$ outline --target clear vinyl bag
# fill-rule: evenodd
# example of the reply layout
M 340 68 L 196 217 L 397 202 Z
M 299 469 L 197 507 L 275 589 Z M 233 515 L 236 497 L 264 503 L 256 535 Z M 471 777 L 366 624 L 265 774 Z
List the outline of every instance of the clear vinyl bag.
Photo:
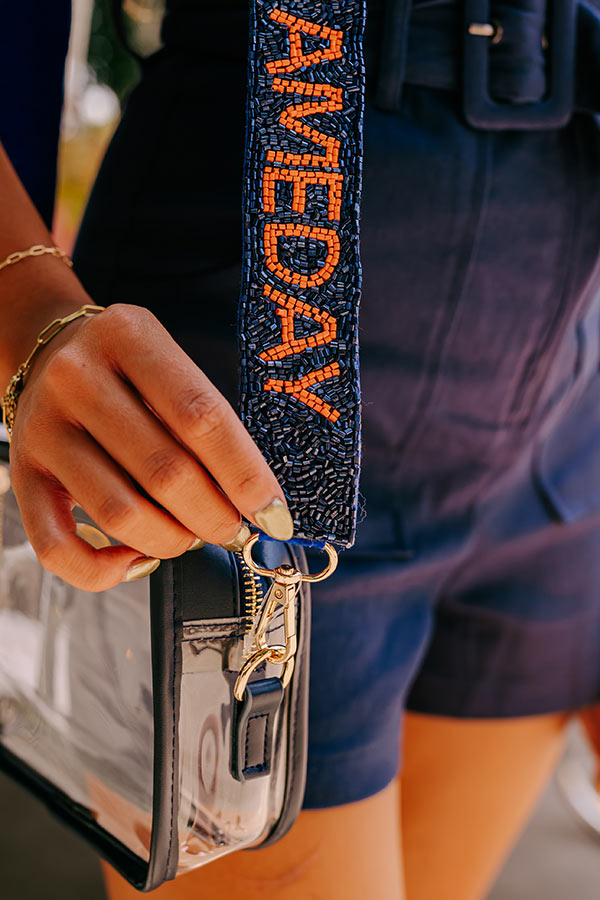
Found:
M 294 540 L 325 549 L 330 561 L 318 575 L 308 575 L 301 548 L 251 538 L 241 555 L 210 546 L 162 563 L 149 581 L 128 584 L 100 594 L 86 594 L 42 570 L 27 540 L 8 478 L 4 445 L 0 579 L 0 766 L 25 784 L 81 833 L 136 887 L 145 891 L 227 852 L 275 841 L 293 823 L 302 803 L 306 765 L 310 601 L 306 582 L 325 579 L 335 568 L 336 550 L 353 544 L 357 517 L 361 406 L 358 370 L 358 312 L 361 282 L 358 233 L 361 179 L 364 66 L 362 39 L 366 8 L 363 0 L 291 0 L 283 5 L 267 0 L 250 2 L 246 147 L 243 186 L 243 268 L 238 322 L 241 418 L 280 483 L 294 520 Z M 10 381 L 2 406 L 12 421 L 36 349 Z M 201 306 L 192 241 L 184 269 L 190 273 L 190 321 L 212 306 Z M 101 266 L 101 290 L 96 291 L 93 277 L 83 279 L 93 295 L 121 295 Z M 127 271 L 128 284 L 149 282 L 144 256 Z M 46 343 L 73 318 L 66 317 L 46 326 L 35 347 Z M 219 150 L 219 130 L 209 122 L 199 133 Z M 168 265 L 160 288 L 169 295 Z M 93 239 L 89 251 L 95 258 L 100 251 Z M 218 173 L 215 169 L 215 202 L 218 209 Z M 224 90 L 216 77 L 214 91 Z
M 0 602 L 0 767 L 24 783 L 79 832 L 138 889 L 146 890 L 235 849 L 265 844 L 281 836 L 294 821 L 302 801 L 305 774 L 309 614 L 308 587 L 299 582 L 294 590 L 297 649 L 291 665 L 270 661 L 268 652 L 257 658 L 256 630 L 269 602 L 267 580 L 250 570 L 241 555 L 210 546 L 164 562 L 152 577 L 99 593 L 79 591 L 42 569 L 26 537 L 8 476 L 8 444 L 2 444 Z M 255 558 L 269 570 L 283 564 L 300 568 L 296 549 L 267 541 L 255 547 Z M 278 603 L 263 636 L 270 647 L 285 647 L 287 610 Z M 234 695 L 240 674 L 250 659 L 250 673 L 240 701 Z

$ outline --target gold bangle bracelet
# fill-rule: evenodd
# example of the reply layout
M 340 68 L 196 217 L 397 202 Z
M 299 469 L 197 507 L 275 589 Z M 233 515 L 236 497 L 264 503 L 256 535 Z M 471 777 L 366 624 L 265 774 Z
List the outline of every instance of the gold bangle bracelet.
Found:
M 73 268 L 73 262 L 66 253 L 60 248 L 56 246 L 50 247 L 38 244 L 33 246 L 26 250 L 20 251 L 16 251 L 8 255 L 0 264 L 0 270 L 15 264 L 25 259 L 35 257 L 46 255 L 50 255 L 62 260 L 68 267 Z
M 104 307 L 89 304 L 83 306 L 76 311 L 65 317 L 54 320 L 41 331 L 32 350 L 26 360 L 19 367 L 7 386 L 2 402 L 3 421 L 8 434 L 9 442 L 12 436 L 18 401 L 24 387 L 25 379 L 30 370 L 36 355 L 41 348 L 47 344 L 63 330 L 68 324 L 81 317 L 90 317 L 104 310 Z

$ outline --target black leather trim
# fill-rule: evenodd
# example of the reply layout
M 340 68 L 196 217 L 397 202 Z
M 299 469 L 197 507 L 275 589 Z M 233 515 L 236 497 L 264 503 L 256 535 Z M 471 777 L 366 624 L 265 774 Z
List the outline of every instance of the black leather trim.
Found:
M 280 817 L 263 842 L 254 849 L 258 849 L 273 844 L 285 835 L 293 825 L 302 807 L 305 792 L 308 744 L 308 714 L 311 604 L 310 588 L 308 584 L 302 583 L 298 606 L 298 648 L 294 673 L 289 686 L 288 718 L 288 748 L 285 799 Z M 304 572 L 308 571 L 306 557 L 301 547 L 286 545 L 294 566 Z
M 46 779 L 0 745 L 0 769 L 35 795 L 63 823 L 88 842 L 92 847 L 138 890 L 146 889 L 148 865 L 108 832 L 97 824 L 89 810 L 84 806 L 76 803 Z
M 255 849 L 272 844 L 284 836 L 294 823 L 301 809 L 305 791 L 308 735 L 308 707 L 310 640 L 310 590 L 308 585 L 303 583 L 299 593 L 297 628 L 298 632 L 298 649 L 294 671 L 288 690 L 287 714 L 288 718 L 287 741 L 288 745 L 285 795 L 281 815 L 265 839 Z M 227 557 L 229 564 L 235 564 L 235 556 L 217 547 L 207 547 L 161 565 L 157 573 L 171 565 L 180 567 L 184 612 L 183 622 L 216 617 L 227 616 L 226 607 L 232 617 L 242 614 L 238 574 L 237 589 L 231 596 L 228 592 L 232 583 L 223 578 L 225 569 L 217 557 Z M 288 561 L 302 571 L 309 571 L 302 547 L 264 540 L 255 547 L 255 558 L 269 569 Z M 212 597 L 205 596 L 206 573 L 221 570 L 221 580 L 212 582 Z M 217 569 L 206 566 L 206 550 L 211 552 L 211 567 L 217 565 Z M 197 587 L 203 584 L 202 597 Z M 210 607 L 211 615 L 206 615 Z
M 251 682 L 247 686 L 243 701 L 234 700 L 234 715 L 232 729 L 233 738 L 231 768 L 233 776 L 241 782 L 270 775 L 276 730 L 277 715 L 284 699 L 284 690 L 281 680 L 275 676 Z
M 198 619 L 208 619 L 235 618 L 243 614 L 241 607 L 240 574 L 233 554 L 218 546 L 207 545 L 200 550 L 191 552 L 175 559 L 163 562 L 158 571 L 172 569 L 176 574 L 180 591 L 181 621 L 192 621 Z
M 0 769 L 32 793 L 64 824 L 82 837 L 107 861 L 138 890 L 149 890 L 147 886 L 149 865 L 102 827 L 98 825 L 89 809 L 75 802 L 53 784 L 0 744 Z M 9 443 L 0 439 L 0 461 L 9 462 Z
M 178 764 L 179 754 L 177 734 L 181 672 L 181 569 L 165 562 L 151 578 L 150 604 L 152 644 L 154 727 L 153 815 L 149 864 L 143 860 L 96 823 L 87 807 L 75 803 L 64 793 L 0 745 L 0 768 L 36 795 L 63 822 L 83 837 L 124 877 L 140 891 L 151 891 L 165 881 L 175 877 L 178 859 L 177 813 L 178 801 Z
M 181 607 L 183 572 L 178 560 L 165 561 L 151 577 L 150 604 L 152 647 L 152 663 L 154 731 L 153 817 L 150 858 L 144 891 L 152 890 L 165 881 L 173 879 L 177 871 L 179 847 L 177 818 L 179 797 L 179 753 L 178 732 L 182 662 L 182 628 Z
M 234 555 L 219 547 L 207 547 L 176 559 L 165 561 L 151 577 L 151 600 L 154 720 L 154 774 L 153 817 L 150 856 L 148 864 L 96 823 L 89 809 L 74 802 L 54 785 L 0 745 L 0 768 L 36 795 L 58 818 L 88 841 L 92 847 L 138 890 L 149 891 L 175 876 L 178 859 L 177 809 L 178 803 L 178 735 L 182 632 L 182 621 L 236 618 L 243 615 L 239 566 Z M 289 717 L 287 733 L 288 749 L 285 797 L 281 816 L 261 846 L 272 843 L 284 835 L 296 819 L 303 802 L 306 773 L 310 615 L 310 593 L 307 585 L 302 585 L 298 607 L 298 652 L 293 676 L 287 690 L 286 712 Z M 302 549 L 264 541 L 256 550 L 257 559 L 270 568 L 289 561 L 306 572 L 306 560 Z M 257 751 L 253 745 L 243 767 L 253 769 Z M 0 439 L 0 460 L 9 461 L 9 445 Z M 257 731 L 251 738 L 255 744 Z

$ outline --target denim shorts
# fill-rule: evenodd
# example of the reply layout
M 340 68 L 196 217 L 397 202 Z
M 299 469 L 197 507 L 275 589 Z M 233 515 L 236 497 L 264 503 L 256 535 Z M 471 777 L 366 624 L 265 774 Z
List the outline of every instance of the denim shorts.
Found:
M 330 806 L 361 799 L 383 788 L 398 771 L 403 710 L 473 718 L 524 716 L 578 708 L 600 697 L 600 277 L 597 267 L 600 238 L 600 133 L 594 117 L 577 113 L 565 128 L 543 131 L 479 131 L 465 125 L 457 94 L 408 84 L 396 111 L 380 111 L 369 98 L 365 116 L 364 194 L 361 233 L 364 285 L 361 318 L 364 460 L 360 525 L 356 546 L 343 554 L 336 577 L 314 588 L 307 807 Z M 191 54 L 185 42 L 192 30 L 167 22 L 167 46 L 144 64 L 143 80 L 131 97 L 91 198 L 76 253 L 77 271 L 96 302 L 126 301 L 150 307 L 223 391 L 235 400 L 237 369 L 235 326 L 241 255 L 241 199 L 245 82 L 245 34 L 229 45 L 227 61 L 210 52 Z

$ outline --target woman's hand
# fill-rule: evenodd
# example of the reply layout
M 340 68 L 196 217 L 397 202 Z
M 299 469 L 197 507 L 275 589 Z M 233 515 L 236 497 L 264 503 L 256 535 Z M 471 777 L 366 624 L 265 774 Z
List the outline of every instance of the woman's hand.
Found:
M 29 539 L 43 566 L 73 585 L 89 591 L 104 590 L 124 580 L 139 557 L 170 558 L 187 551 L 198 539 L 223 545 L 242 538 L 240 513 L 279 540 L 292 537 L 292 521 L 276 478 L 230 405 L 147 309 L 127 305 L 114 305 L 93 318 L 76 320 L 46 346 L 35 361 L 18 404 L 11 446 L 11 479 Z M 77 536 L 72 510 L 78 503 L 104 531 L 124 545 L 97 550 Z M 141 495 L 138 484 L 156 503 Z

